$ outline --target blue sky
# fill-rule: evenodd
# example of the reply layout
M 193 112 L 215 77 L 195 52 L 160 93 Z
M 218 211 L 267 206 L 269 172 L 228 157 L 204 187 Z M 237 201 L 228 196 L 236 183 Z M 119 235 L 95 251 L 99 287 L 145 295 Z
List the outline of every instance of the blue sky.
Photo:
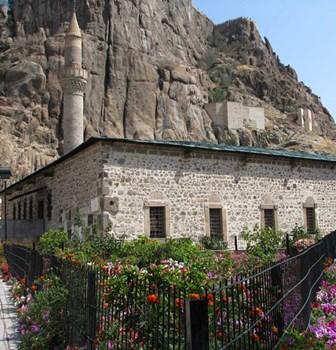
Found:
M 274 50 L 279 56 L 281 61 L 285 64 L 290 64 L 298 74 L 298 78 L 311 88 L 316 95 L 320 96 L 324 105 L 336 120 L 336 0 L 215 0 L 192 0 L 195 6 L 217 24 L 221 23 L 227 20 L 243 16 L 252 18 L 257 24 L 261 36 L 269 39 Z

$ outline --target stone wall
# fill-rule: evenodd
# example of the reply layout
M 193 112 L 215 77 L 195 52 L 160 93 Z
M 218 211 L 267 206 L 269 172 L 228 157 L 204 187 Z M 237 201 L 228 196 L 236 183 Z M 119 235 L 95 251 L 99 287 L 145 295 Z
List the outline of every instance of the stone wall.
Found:
M 112 212 L 105 211 L 113 225 L 115 233 L 119 235 L 125 234 L 132 239 L 145 232 L 145 221 L 144 212 L 147 201 L 157 201 L 170 207 L 170 237 L 189 236 L 196 240 L 205 234 L 206 229 L 205 216 L 206 206 L 210 203 L 217 203 L 226 211 L 227 223 L 227 234 L 231 243 L 232 236 L 240 234 L 244 226 L 252 227 L 261 223 L 261 206 L 273 203 L 277 208 L 278 228 L 283 231 L 291 230 L 297 224 L 304 225 L 304 203 L 308 198 L 312 198 L 317 207 L 316 212 L 319 228 L 326 233 L 335 229 L 336 199 L 333 192 L 336 184 L 335 171 L 325 162 L 312 162 L 300 160 L 294 163 L 289 159 L 278 160 L 274 157 L 258 156 L 244 158 L 240 156 L 194 150 L 190 153 L 171 149 L 162 150 L 128 147 L 120 148 L 104 146 L 104 187 L 106 195 L 118 202 L 118 207 Z
M 63 229 L 66 231 L 73 230 L 75 223 L 76 213 L 80 212 L 85 222 L 88 223 L 88 215 L 92 215 L 92 221 L 100 221 L 101 208 L 100 204 L 102 192 L 102 182 L 101 178 L 102 160 L 101 148 L 98 143 L 66 159 L 62 162 L 54 167 L 47 168 L 36 174 L 33 178 L 29 178 L 8 191 L 8 220 L 13 223 L 8 229 L 14 230 L 18 229 L 19 225 L 26 225 L 27 229 L 31 227 L 30 234 L 27 230 L 25 234 L 27 239 L 31 238 L 34 239 L 45 231 L 51 228 L 58 229 Z M 33 224 L 34 221 L 38 221 L 38 201 L 43 201 L 44 205 L 44 224 L 37 226 Z M 48 194 L 51 194 L 51 218 L 48 217 Z M 32 220 L 29 216 L 29 203 L 32 199 L 33 207 Z M 23 213 L 23 207 L 25 202 L 27 202 L 27 214 L 25 219 Z M 18 219 L 18 209 L 21 208 L 21 220 Z M 14 216 L 14 205 L 16 208 L 16 217 L 14 222 Z M 13 231 L 16 237 L 22 236 Z M 38 226 L 40 228 L 38 233 L 35 231 Z
M 35 204 L 38 198 L 45 198 L 48 193 L 52 193 L 52 218 L 45 220 L 45 229 L 51 228 L 74 229 L 76 212 L 80 212 L 85 222 L 90 226 L 95 222 L 104 226 L 111 224 L 116 235 L 125 235 L 131 239 L 148 232 L 148 208 L 153 205 L 166 207 L 167 231 L 169 237 L 177 237 L 188 236 L 197 241 L 209 231 L 209 208 L 219 208 L 223 209 L 223 227 L 229 242 L 233 247 L 233 235 L 239 236 L 244 226 L 251 228 L 256 224 L 262 224 L 262 209 L 276 208 L 277 228 L 283 231 L 290 231 L 296 224 L 305 225 L 304 212 L 306 206 L 314 205 L 318 226 L 323 232 L 327 233 L 335 229 L 336 201 L 334 194 L 336 183 L 336 171 L 332 162 L 327 162 L 259 155 L 150 144 L 146 145 L 124 142 L 104 142 L 100 141 L 88 146 L 80 152 L 72 154 L 54 166 L 45 169 L 9 189 L 9 220 L 12 220 L 12 204 L 33 196 Z M 36 207 L 34 207 L 34 219 L 36 219 Z
M 93 215 L 93 221 L 99 220 L 100 210 L 100 200 L 102 193 L 102 181 L 101 177 L 102 161 L 102 156 L 100 144 L 98 143 L 67 159 L 56 167 L 52 181 L 53 205 L 52 219 L 50 223 L 51 227 L 61 228 L 67 231 L 73 230 L 75 223 L 76 213 L 79 212 L 86 223 L 88 219 L 88 215 Z

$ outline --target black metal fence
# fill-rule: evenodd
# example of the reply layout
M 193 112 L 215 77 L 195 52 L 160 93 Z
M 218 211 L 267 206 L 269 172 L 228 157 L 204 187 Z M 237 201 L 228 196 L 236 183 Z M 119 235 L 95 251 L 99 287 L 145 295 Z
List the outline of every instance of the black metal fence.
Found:
M 220 283 L 212 288 L 203 296 L 187 295 L 183 288 L 150 284 L 147 280 L 135 278 L 125 280 L 121 289 L 110 285 L 110 278 L 113 273 L 107 268 L 83 266 L 53 257 L 42 257 L 37 251 L 24 247 L 5 245 L 5 254 L 12 273 L 22 278 L 26 276 L 28 285 L 48 267 L 55 268 L 70 291 L 68 305 L 69 344 L 82 346 L 86 343 L 89 349 L 93 349 L 97 338 L 103 332 L 108 335 L 105 339 L 107 348 L 124 350 L 135 348 L 163 350 L 174 349 L 179 350 L 274 349 L 284 332 L 294 325 L 299 329 L 306 329 L 310 320 L 311 303 L 320 284 L 323 274 L 323 262 L 326 257 L 336 258 L 336 231 L 299 254 L 264 269 L 256 269 L 251 275 L 240 275 Z

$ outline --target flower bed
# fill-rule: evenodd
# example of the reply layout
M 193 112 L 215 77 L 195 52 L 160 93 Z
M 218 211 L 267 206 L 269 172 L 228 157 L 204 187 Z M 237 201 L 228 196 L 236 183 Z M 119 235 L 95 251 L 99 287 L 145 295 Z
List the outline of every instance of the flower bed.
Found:
M 260 269 L 284 258 L 284 254 L 278 252 L 283 240 L 282 235 L 269 228 L 261 229 L 256 226 L 251 233 L 247 230 L 243 233 L 247 243 L 247 252 L 238 254 L 223 250 L 221 254 L 206 250 L 188 239 L 168 240 L 163 243 L 143 237 L 133 241 L 126 241 L 105 235 L 89 237 L 83 241 L 75 239 L 67 241 L 64 232 L 52 231 L 45 235 L 40 243 L 40 251 L 47 254 L 56 254 L 61 262 L 61 271 L 58 276 L 52 273 L 46 273 L 34 282 L 33 286 L 28 290 L 25 280 L 13 281 L 12 296 L 18 308 L 21 338 L 21 349 L 43 349 L 56 344 L 65 347 L 66 329 L 73 320 L 68 317 L 70 313 L 74 314 L 76 322 L 80 325 L 86 321 L 87 310 L 80 307 L 86 303 L 85 297 L 88 271 L 94 272 L 97 283 L 98 303 L 96 310 L 98 336 L 95 342 L 96 349 L 118 349 L 122 346 L 132 348 L 150 347 L 161 348 L 167 344 L 185 343 L 185 306 L 187 300 L 206 300 L 209 307 L 209 322 L 213 324 L 211 328 L 212 344 L 220 348 L 230 336 L 239 334 L 249 325 L 255 324 L 251 332 L 247 332 L 241 340 L 247 343 L 257 343 L 261 346 L 270 340 L 275 344 L 278 339 L 277 314 L 264 315 L 271 302 L 277 298 L 277 290 L 273 284 L 274 276 L 268 275 L 256 278 L 251 282 L 243 277 L 256 268 Z M 2 264 L 3 278 L 11 279 L 7 264 Z M 76 305 L 69 296 L 82 288 L 85 294 L 77 294 Z M 220 292 L 209 292 L 216 287 L 223 286 Z M 61 244 L 66 247 L 63 251 L 59 248 Z M 82 272 L 82 279 L 77 277 Z M 80 340 L 72 343 L 81 344 Z M 302 238 L 297 235 L 297 240 Z
M 336 258 L 334 262 L 329 258 L 325 264 L 325 274 L 319 290 L 316 295 L 316 301 L 312 303 L 312 309 L 311 324 L 307 331 L 301 333 L 293 329 L 288 332 L 287 336 L 284 337 L 281 347 L 282 350 L 288 350 L 311 349 L 315 350 L 322 349 L 327 349 L 336 350 Z

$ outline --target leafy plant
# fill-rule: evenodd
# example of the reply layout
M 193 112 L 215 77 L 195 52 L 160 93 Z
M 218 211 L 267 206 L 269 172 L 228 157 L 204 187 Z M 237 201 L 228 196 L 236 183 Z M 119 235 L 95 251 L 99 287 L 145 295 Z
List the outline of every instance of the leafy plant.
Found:
M 201 238 L 200 242 L 205 249 L 214 250 L 223 250 L 227 249 L 227 243 L 223 241 L 223 239 L 222 237 L 214 236 L 205 236 Z
M 245 227 L 241 235 L 246 242 L 247 246 L 247 251 L 250 255 L 252 267 L 256 264 L 266 265 L 277 261 L 277 254 L 279 250 L 282 246 L 283 238 L 283 234 L 270 227 L 261 228 L 256 224 L 251 232 Z
M 35 281 L 31 289 L 31 293 L 27 294 L 21 306 L 18 310 L 19 316 L 19 323 L 20 343 L 18 349 L 23 350 L 32 350 L 49 349 L 51 346 L 64 344 L 67 326 L 66 321 L 67 290 L 60 282 L 60 278 L 53 275 L 41 276 L 41 278 Z
M 50 230 L 46 232 L 40 237 L 40 238 L 38 242 L 39 245 L 39 249 L 42 253 L 50 255 L 55 254 L 55 252 L 61 248 L 62 243 L 66 242 L 68 239 L 68 235 L 66 232 L 57 230 Z

